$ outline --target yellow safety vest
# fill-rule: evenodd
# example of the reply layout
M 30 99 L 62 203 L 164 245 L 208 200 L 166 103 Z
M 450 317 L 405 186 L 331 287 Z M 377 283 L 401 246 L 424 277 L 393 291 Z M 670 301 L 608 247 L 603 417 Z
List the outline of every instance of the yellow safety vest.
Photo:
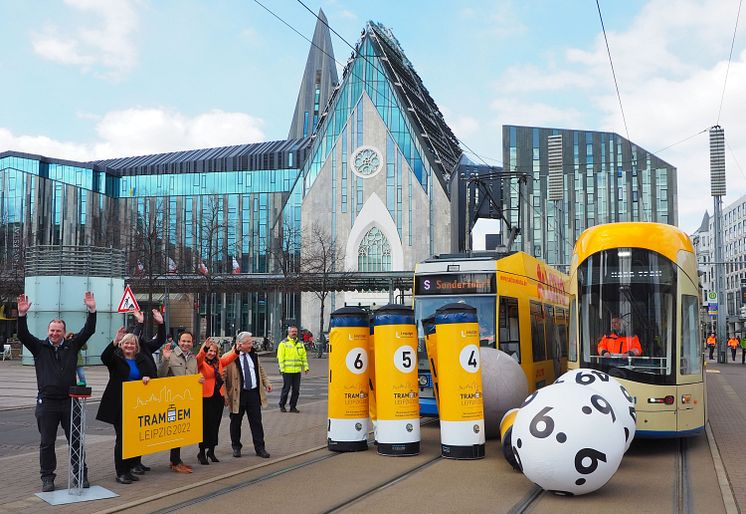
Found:
M 306 352 L 303 342 L 286 338 L 278 344 L 277 358 L 279 367 L 281 373 L 298 373 L 309 370 Z

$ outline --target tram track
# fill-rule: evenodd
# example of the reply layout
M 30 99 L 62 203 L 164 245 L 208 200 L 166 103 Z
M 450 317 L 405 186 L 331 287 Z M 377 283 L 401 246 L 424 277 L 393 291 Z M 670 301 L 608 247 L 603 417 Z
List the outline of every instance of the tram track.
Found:
M 691 488 L 689 472 L 688 451 L 689 440 L 686 438 L 679 438 L 677 445 L 677 449 L 675 459 L 675 469 L 673 493 L 673 512 L 680 514 L 690 514 L 693 512 L 692 507 Z
M 439 455 L 419 465 L 396 476 L 361 493 L 334 506 L 327 510 L 323 511 L 323 514 L 329 514 L 341 512 L 345 509 L 351 507 L 358 502 L 374 495 L 402 481 L 407 479 L 429 467 L 443 458 Z

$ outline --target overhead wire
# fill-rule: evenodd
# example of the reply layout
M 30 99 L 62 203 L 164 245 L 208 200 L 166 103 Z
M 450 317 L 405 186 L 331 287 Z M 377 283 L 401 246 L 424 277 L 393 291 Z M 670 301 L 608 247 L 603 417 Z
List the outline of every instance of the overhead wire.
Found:
M 320 51 L 329 57 L 343 68 L 345 68 L 345 66 L 325 50 L 317 45 L 311 40 L 273 11 L 258 0 L 253 0 L 261 7 Z M 359 51 L 334 29 L 327 21 L 322 19 L 315 13 L 301 0 L 297 0 L 299 4 L 303 7 L 355 52 Z M 486 161 L 488 159 L 503 165 L 500 159 L 480 155 L 461 139 L 456 137 L 457 141 L 470 153 L 482 162 L 485 166 L 492 166 Z M 543 216 L 542 212 L 534 205 L 533 205 L 522 191 L 514 184 L 510 184 L 514 191 L 523 202 L 530 206 L 534 213 L 539 216 Z M 369 81 L 355 73 L 353 69 L 348 70 L 351 75 L 362 82 L 378 94 L 380 94 L 375 85 L 370 83 Z M 622 105 L 615 73 L 612 64 L 612 71 L 622 114 L 624 121 L 627 138 L 629 140 L 629 135 Z M 360 53 L 359 57 L 363 58 L 365 62 L 369 64 L 379 72 L 385 74 L 385 72 L 378 67 L 377 63 L 370 60 L 367 56 Z M 572 245 L 567 238 L 562 237 L 564 245 L 572 251 Z M 555 234 L 561 234 L 558 230 L 558 225 L 559 221 L 555 217 L 554 224 Z M 569 165 L 566 169 L 576 171 L 578 165 Z M 607 41 L 607 49 L 611 63 L 611 56 Z M 527 171 L 523 173 L 528 176 L 534 176 Z M 522 167 L 516 167 L 515 171 L 520 172 Z M 670 147 L 685 141 L 685 140 L 673 144 L 666 148 Z M 634 163 L 637 161 L 633 160 L 627 162 Z M 603 20 L 601 17 L 602 29 L 603 27 Z M 604 35 L 606 39 L 605 28 L 604 30 Z M 601 15 L 599 6 L 599 15 Z
M 627 139 L 630 140 L 629 132 L 625 114 L 623 107 L 622 100 L 614 67 L 606 31 L 600 6 L 599 0 L 596 0 L 596 3 L 600 21 L 605 43 L 610 65 L 617 96 Z
M 732 40 L 729 55 L 728 63 L 726 68 L 726 72 L 721 97 L 720 104 L 717 117 L 716 125 L 719 125 L 720 118 L 724 101 L 724 97 L 728 78 L 729 70 L 732 59 L 736 35 L 739 21 L 742 3 L 743 0 L 739 0 L 739 4 Z

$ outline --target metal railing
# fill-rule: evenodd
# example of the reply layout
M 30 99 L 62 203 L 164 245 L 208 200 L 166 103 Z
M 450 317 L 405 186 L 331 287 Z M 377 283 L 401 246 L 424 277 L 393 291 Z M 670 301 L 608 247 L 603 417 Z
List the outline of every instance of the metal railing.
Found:
M 76 246 L 40 245 L 29 247 L 26 252 L 25 276 L 48 276 L 52 275 L 71 276 L 107 277 L 125 277 L 125 252 L 119 249 L 94 247 Z

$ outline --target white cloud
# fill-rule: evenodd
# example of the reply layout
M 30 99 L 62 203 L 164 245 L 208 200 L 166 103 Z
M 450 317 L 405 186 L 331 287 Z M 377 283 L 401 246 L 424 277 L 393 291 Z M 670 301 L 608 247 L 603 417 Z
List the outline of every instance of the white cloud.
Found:
M 0 128 L 0 149 L 19 151 L 66 159 L 84 161 L 231 145 L 264 141 L 263 120 L 243 113 L 234 113 L 215 110 L 192 117 L 164 109 L 152 108 L 148 109 L 132 109 L 110 112 L 101 117 L 96 126 L 98 141 L 86 144 L 55 140 L 45 136 L 15 135 L 8 129 Z
M 730 2 L 689 0 L 651 0 L 642 9 L 626 30 L 607 32 L 631 140 L 646 149 L 655 152 L 711 126 L 716 122 L 737 6 Z M 589 48 L 568 48 L 538 65 L 508 68 L 496 83 L 497 98 L 491 103 L 501 123 L 606 130 L 626 135 L 614 86 L 603 36 L 600 32 Z M 663 152 L 659 156 L 678 168 L 679 226 L 688 231 L 697 229 L 705 209 L 712 211 L 709 178 L 709 147 L 707 134 L 702 134 Z M 741 163 L 746 164 L 746 103 L 741 101 L 741 92 L 746 90 L 746 51 L 741 51 L 744 39 L 739 37 L 730 68 L 724 106 L 720 120 L 733 151 Z M 729 195 L 726 204 L 746 192 L 746 178 L 728 150 L 726 164 Z
M 472 116 L 466 115 L 456 115 L 453 110 L 443 105 L 440 109 L 448 125 L 459 139 L 462 139 L 470 137 L 479 133 L 480 129 L 480 123 L 478 119 Z
M 43 58 L 66 65 L 78 66 L 83 72 L 93 71 L 102 76 L 112 79 L 117 79 L 132 70 L 137 63 L 137 53 L 134 36 L 139 22 L 135 7 L 136 0 L 108 0 L 104 2 L 97 0 L 65 0 L 65 4 L 78 11 L 82 15 L 93 14 L 97 21 L 93 26 L 80 26 L 76 29 L 60 28 L 53 24 L 49 24 L 39 33 L 32 33 L 31 40 L 33 50 Z
M 501 99 L 491 101 L 490 108 L 495 111 L 499 120 L 504 120 L 504 123 L 514 125 L 561 127 L 579 127 L 583 126 L 584 115 L 576 109 L 562 109 L 543 102 L 531 101 L 523 101 L 516 99 Z

